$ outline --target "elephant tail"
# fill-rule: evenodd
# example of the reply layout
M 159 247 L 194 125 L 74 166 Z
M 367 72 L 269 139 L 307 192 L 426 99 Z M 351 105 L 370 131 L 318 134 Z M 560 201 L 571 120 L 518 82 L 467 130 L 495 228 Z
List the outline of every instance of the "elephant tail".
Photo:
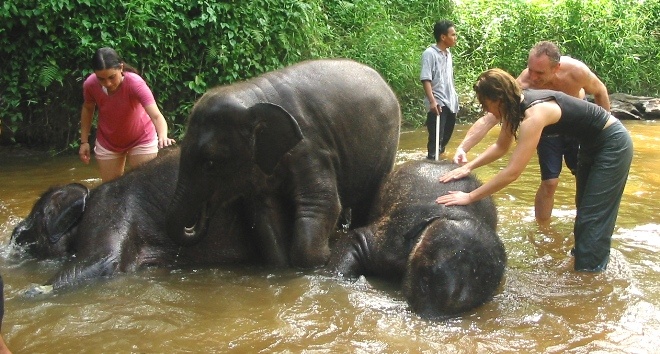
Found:
M 42 294 L 48 294 L 74 288 L 102 277 L 107 277 L 112 275 L 118 270 L 118 260 L 112 255 L 108 255 L 103 257 L 93 259 L 83 262 L 79 262 L 75 260 L 68 261 L 60 272 L 43 285 L 37 286 L 26 291 L 25 295 L 29 297 Z
M 433 220 L 422 232 L 409 257 L 402 289 L 408 303 L 414 312 L 425 318 L 440 318 L 452 316 L 471 310 L 487 302 L 496 292 L 503 278 L 506 264 L 506 253 L 504 247 L 494 229 L 480 221 L 472 218 L 457 220 L 438 218 Z

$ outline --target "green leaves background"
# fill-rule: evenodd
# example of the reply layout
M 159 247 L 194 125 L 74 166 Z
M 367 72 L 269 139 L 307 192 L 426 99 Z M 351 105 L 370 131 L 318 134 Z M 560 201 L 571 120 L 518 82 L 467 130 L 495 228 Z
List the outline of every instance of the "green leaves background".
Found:
M 194 103 L 208 88 L 241 80 L 306 59 L 329 57 L 349 57 L 376 68 L 392 86 L 401 101 L 406 123 L 414 127 L 424 120 L 422 88 L 418 80 L 420 54 L 432 41 L 432 26 L 437 19 L 448 18 L 456 23 L 460 41 L 454 49 L 456 81 L 464 111 L 461 119 L 469 119 L 474 100 L 470 89 L 479 72 L 492 67 L 500 67 L 516 75 L 525 67 L 528 49 L 539 40 L 555 40 L 565 53 L 584 61 L 602 78 L 610 91 L 656 96 L 660 89 L 660 0 L 425 0 L 235 0 L 215 1 L 193 0 L 5 0 L 0 7 L 0 120 L 14 132 L 14 141 L 23 145 L 65 150 L 77 146 L 83 80 L 91 71 L 89 61 L 95 50 L 103 46 L 115 47 L 128 63 L 138 68 L 151 87 L 169 123 L 172 137 L 181 139 L 188 113 Z

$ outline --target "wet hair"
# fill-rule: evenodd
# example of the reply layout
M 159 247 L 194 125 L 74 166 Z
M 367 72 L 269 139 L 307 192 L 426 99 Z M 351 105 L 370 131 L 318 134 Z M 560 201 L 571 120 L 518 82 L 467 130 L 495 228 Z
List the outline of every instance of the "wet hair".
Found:
M 441 20 L 435 23 L 433 32 L 436 42 L 440 41 L 441 35 L 447 35 L 450 28 L 454 27 L 454 23 L 452 21 L 448 20 Z
M 502 116 L 501 119 L 508 122 L 513 136 L 517 138 L 517 131 L 522 120 L 523 114 L 521 105 L 522 89 L 514 77 L 505 71 L 497 68 L 485 71 L 479 77 L 473 87 L 479 101 L 482 105 L 486 99 L 495 102 L 499 103 L 500 112 Z
M 96 51 L 92 58 L 91 64 L 93 70 L 96 71 L 108 69 L 120 69 L 123 63 L 124 71 L 132 72 L 138 74 L 139 74 L 138 70 L 124 62 L 115 50 L 109 47 L 103 47 Z
M 553 66 L 560 62 L 561 54 L 559 47 L 555 43 L 548 41 L 542 41 L 535 44 L 529 52 L 530 56 L 534 56 L 537 57 L 542 55 L 546 55 L 550 60 Z

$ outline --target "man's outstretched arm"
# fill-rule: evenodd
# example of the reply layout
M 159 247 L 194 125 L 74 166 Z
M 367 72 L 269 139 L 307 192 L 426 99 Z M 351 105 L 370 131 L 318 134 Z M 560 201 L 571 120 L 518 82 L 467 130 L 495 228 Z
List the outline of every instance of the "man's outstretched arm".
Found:
M 467 152 L 482 140 L 487 135 L 488 131 L 494 127 L 499 121 L 493 114 L 487 112 L 487 114 L 478 119 L 469 129 L 465 137 L 459 145 L 454 156 L 453 161 L 458 164 L 463 164 L 468 162 L 467 156 Z

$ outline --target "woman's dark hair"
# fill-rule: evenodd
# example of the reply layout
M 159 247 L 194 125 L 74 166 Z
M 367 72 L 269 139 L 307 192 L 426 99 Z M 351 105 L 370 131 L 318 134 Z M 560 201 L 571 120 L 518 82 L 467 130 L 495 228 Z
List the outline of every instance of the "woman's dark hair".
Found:
M 451 27 L 455 27 L 453 22 L 449 20 L 441 20 L 437 22 L 436 22 L 434 26 L 434 31 L 433 31 L 436 42 L 440 41 L 441 35 L 447 35 L 449 30 Z
M 522 90 L 520 86 L 514 78 L 504 70 L 495 68 L 488 70 L 482 73 L 473 87 L 479 101 L 483 105 L 485 99 L 499 103 L 500 114 L 502 115 L 501 119 L 508 122 L 513 136 L 517 138 L 517 131 L 522 120 L 523 116 L 521 105 Z
M 119 69 L 123 63 L 123 67 L 124 71 L 132 72 L 138 74 L 140 73 L 133 67 L 124 62 L 115 50 L 111 48 L 107 47 L 103 47 L 96 51 L 92 58 L 92 69 L 95 71 L 109 69 L 114 68 Z

